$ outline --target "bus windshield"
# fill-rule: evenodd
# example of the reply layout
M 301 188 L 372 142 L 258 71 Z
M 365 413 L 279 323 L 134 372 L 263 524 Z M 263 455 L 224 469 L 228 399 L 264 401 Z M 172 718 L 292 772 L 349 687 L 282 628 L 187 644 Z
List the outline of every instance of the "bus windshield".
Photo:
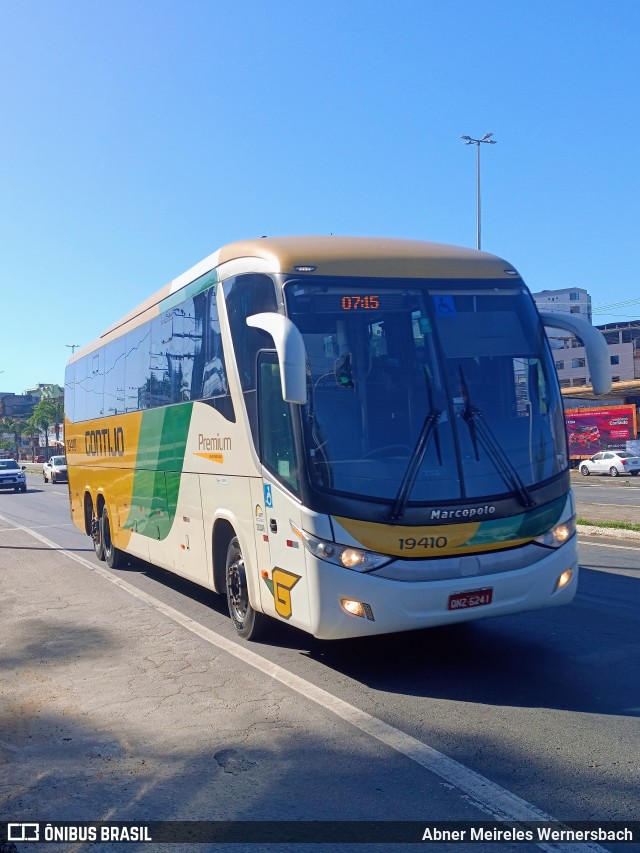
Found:
M 561 398 L 543 329 L 530 296 L 520 281 L 459 281 L 314 278 L 312 282 L 292 279 L 285 287 L 288 314 L 304 337 L 308 360 L 308 399 L 303 411 L 303 429 L 306 458 L 312 485 L 322 491 L 388 502 L 394 507 L 391 518 L 400 518 L 405 505 L 515 495 L 525 507 L 533 505 L 529 488 L 564 471 L 568 464 Z

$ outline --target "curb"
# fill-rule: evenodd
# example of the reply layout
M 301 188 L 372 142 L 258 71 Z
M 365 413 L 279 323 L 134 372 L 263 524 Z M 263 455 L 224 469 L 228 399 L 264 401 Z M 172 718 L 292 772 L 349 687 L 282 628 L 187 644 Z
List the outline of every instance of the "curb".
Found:
M 592 525 L 577 525 L 576 529 L 578 534 L 593 536 L 603 536 L 622 539 L 640 540 L 640 531 L 633 531 L 611 527 Z

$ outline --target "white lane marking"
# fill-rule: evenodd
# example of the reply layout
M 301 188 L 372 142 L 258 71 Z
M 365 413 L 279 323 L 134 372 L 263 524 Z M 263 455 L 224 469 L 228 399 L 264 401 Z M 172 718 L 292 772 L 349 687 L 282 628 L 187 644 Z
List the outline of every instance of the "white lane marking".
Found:
M 97 565 L 70 551 L 64 549 L 27 527 L 15 525 L 26 533 L 94 572 L 206 641 L 319 705 L 373 738 L 415 762 L 457 789 L 471 805 L 499 821 L 529 821 L 558 822 L 555 818 L 523 799 L 412 736 L 407 734 L 262 657 L 246 647 L 224 637 Z M 582 843 L 539 844 L 535 845 L 549 853 L 609 853 L 598 844 Z M 0 520 L 7 521 L 1 514 Z
M 616 507 L 631 508 L 636 509 L 640 511 L 640 504 L 627 504 L 605 503 L 585 502 L 587 503 L 591 506 L 608 507 Z
M 637 552 L 639 549 L 639 547 L 625 546 L 596 542 L 586 541 L 579 537 L 579 544 L 589 547 L 601 547 L 615 549 L 628 550 Z
M 72 522 L 68 523 L 53 525 L 36 525 L 32 528 L 27 528 L 30 530 L 37 530 L 53 528 L 54 529 L 59 529 L 69 527 L 76 527 Z M 26 528 L 19 527 L 13 526 L 15 527 L 0 527 L 0 532 L 15 531 L 22 531 Z
M 600 480 L 600 485 L 598 485 L 598 481 L 591 481 L 590 483 L 584 480 L 578 480 L 572 485 L 572 489 L 587 489 L 594 488 L 607 489 L 620 488 L 634 490 L 640 490 L 640 486 L 634 486 L 630 484 L 635 480 L 631 480 L 631 474 L 629 479 L 620 481 L 620 485 L 617 486 L 610 482 L 609 486 L 605 486 L 606 480 Z

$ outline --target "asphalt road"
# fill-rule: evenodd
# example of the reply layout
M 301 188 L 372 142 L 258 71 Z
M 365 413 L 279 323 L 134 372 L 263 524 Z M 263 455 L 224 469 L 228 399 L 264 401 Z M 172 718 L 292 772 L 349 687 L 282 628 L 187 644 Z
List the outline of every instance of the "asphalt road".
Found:
M 614 507 L 618 506 L 629 507 L 637 507 L 640 511 L 640 477 L 636 478 L 625 476 L 615 478 L 593 475 L 585 478 L 576 472 L 572 472 L 572 487 L 578 503 L 583 502 L 595 502 L 599 501 L 607 503 Z
M 139 563 L 113 573 L 95 560 L 90 541 L 70 524 L 65 485 L 46 486 L 33 474 L 26 495 L 0 494 L 0 558 L 2 703 L 0 800 L 4 819 L 77 820 L 183 819 L 380 820 L 484 820 L 507 813 L 530 817 L 541 813 L 564 821 L 637 819 L 640 767 L 640 681 L 637 676 L 640 627 L 640 542 L 580 541 L 581 581 L 577 599 L 568 607 L 403 635 L 326 643 L 284 626 L 268 644 L 237 644 L 222 600 L 168 573 Z M 526 851 L 540 846 L 486 843 L 466 849 Z M 607 849 L 640 849 L 640 845 L 603 845 Z M 380 845 L 346 845 L 360 853 Z M 623 487 L 605 490 L 617 500 Z M 281 844 L 263 849 L 301 850 Z M 319 853 L 336 845 L 313 845 Z M 593 844 L 573 849 L 602 850 Z

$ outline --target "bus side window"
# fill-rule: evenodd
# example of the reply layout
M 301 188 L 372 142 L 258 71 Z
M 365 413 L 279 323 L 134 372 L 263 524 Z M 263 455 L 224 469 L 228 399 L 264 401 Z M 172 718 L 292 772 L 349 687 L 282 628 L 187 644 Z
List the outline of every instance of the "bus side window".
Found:
M 274 346 L 271 338 L 265 331 L 247 326 L 246 318 L 254 314 L 278 311 L 273 280 L 265 274 L 244 274 L 225 282 L 225 297 L 229 324 L 237 367 L 254 443 L 258 447 L 256 392 L 256 362 L 259 350 Z
M 298 471 L 298 464 L 293 435 L 290 404 L 286 403 L 282 397 L 279 366 L 273 357 L 264 354 L 259 361 L 259 379 L 258 392 L 261 460 L 264 466 L 297 493 L 299 488 Z

